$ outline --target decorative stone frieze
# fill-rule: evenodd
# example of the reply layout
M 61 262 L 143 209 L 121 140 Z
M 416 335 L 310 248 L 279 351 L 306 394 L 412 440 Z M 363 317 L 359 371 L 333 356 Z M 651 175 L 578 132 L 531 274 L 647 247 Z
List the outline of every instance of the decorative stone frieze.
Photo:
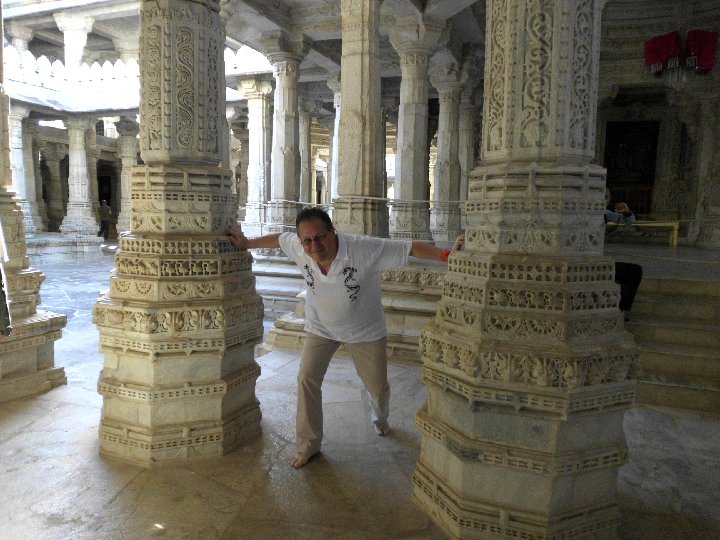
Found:
M 565 4 L 495 0 L 487 4 L 488 32 L 481 163 L 470 175 L 467 209 L 466 251 L 452 254 L 434 320 L 425 327 L 421 337 L 422 373 L 429 400 L 416 419 L 423 438 L 421 452 L 413 480 L 415 498 L 432 518 L 454 538 L 615 538 L 619 518 L 615 492 L 617 470 L 627 457 L 622 428 L 623 411 L 634 401 L 635 387 L 632 375 L 638 356 L 632 337 L 624 330 L 612 260 L 603 256 L 604 169 L 589 164 L 594 152 L 594 107 L 597 84 L 602 1 L 588 0 L 569 9 Z M 440 88 L 440 99 L 455 105 L 455 90 Z M 438 143 L 438 162 L 445 160 L 441 133 Z M 435 191 L 444 189 L 436 176 Z
M 143 51 L 152 51 L 142 59 L 143 84 L 140 131 L 141 155 L 147 165 L 132 167 L 130 234 L 122 235 L 108 294 L 100 296 L 92 316 L 100 331 L 100 348 L 106 357 L 97 388 L 104 400 L 100 429 L 100 453 L 146 466 L 165 461 L 226 453 L 259 433 L 261 416 L 254 385 L 260 371 L 254 360 L 254 345 L 262 339 L 263 303 L 256 293 L 251 272 L 252 257 L 247 251 L 239 252 L 229 243 L 225 232 L 236 223 L 237 200 L 233 191 L 233 171 L 219 166 L 222 152 L 219 131 L 225 123 L 221 40 L 224 30 L 218 11 L 218 3 L 177 0 L 159 2 L 143 1 L 141 38 Z M 161 84 L 167 80 L 176 80 L 178 86 Z

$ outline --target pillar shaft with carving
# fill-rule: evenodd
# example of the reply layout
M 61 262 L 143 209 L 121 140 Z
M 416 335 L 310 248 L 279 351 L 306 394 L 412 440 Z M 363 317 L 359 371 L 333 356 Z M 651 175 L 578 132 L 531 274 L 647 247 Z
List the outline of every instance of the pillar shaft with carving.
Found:
M 314 199 L 312 192 L 312 177 L 311 170 L 313 166 L 311 151 L 311 119 L 310 110 L 314 109 L 313 104 L 303 103 L 299 113 L 299 150 L 300 164 L 299 189 L 298 198 L 300 202 L 311 203 Z
M 60 227 L 60 231 L 65 235 L 78 236 L 96 236 L 98 231 L 98 223 L 93 213 L 91 195 L 90 176 L 88 170 L 85 132 L 91 128 L 91 121 L 84 119 L 71 118 L 65 121 L 68 131 L 69 150 L 68 199 L 66 215 Z
M 348 233 L 388 236 L 388 214 L 386 204 L 382 190 L 382 180 L 378 163 L 378 132 L 381 126 L 380 87 L 380 77 L 378 61 L 378 36 L 380 3 L 376 0 L 341 0 L 342 36 L 342 64 L 341 83 L 342 105 L 340 113 L 340 128 L 337 140 L 339 160 L 339 176 L 338 197 L 334 202 L 333 219 L 338 228 Z
M 255 292 L 250 253 L 237 251 L 227 240 L 226 231 L 235 224 L 236 209 L 231 170 L 219 167 L 225 109 L 223 57 L 223 30 L 217 1 L 144 0 L 141 7 L 141 102 L 140 147 L 144 165 L 133 168 L 131 189 L 132 209 L 130 234 L 122 235 L 108 295 L 99 298 L 93 313 L 105 359 L 98 387 L 104 401 L 99 431 L 101 454 L 145 466 L 196 456 L 215 456 L 232 450 L 260 432 L 260 413 L 254 386 L 260 370 L 254 359 L 254 346 L 262 337 L 263 302 Z
M 94 22 L 94 18 L 63 11 L 54 14 L 54 18 L 59 29 L 63 32 L 64 40 L 64 63 L 68 80 L 78 79 L 80 73 L 80 69 L 88 34 L 92 29 Z
M 27 118 L 29 109 L 12 105 L 9 117 L 9 126 L 13 187 L 19 198 L 24 217 L 26 235 L 33 236 L 36 232 L 44 229 L 38 210 L 36 184 L 32 150 L 33 146 L 33 133 L 31 121 Z
M 248 123 L 249 139 L 247 176 L 248 190 L 245 218 L 242 226 L 248 237 L 263 235 L 266 218 L 265 208 L 270 194 L 269 184 L 270 178 L 270 153 L 272 129 L 271 101 L 269 96 L 272 91 L 272 85 L 266 80 L 259 78 L 240 80 L 239 89 L 246 97 L 248 108 Z
M 234 124 L 232 130 L 234 135 L 239 141 L 239 148 L 237 157 L 238 161 L 236 168 L 236 192 L 238 204 L 238 221 L 245 221 L 246 217 L 246 207 L 248 200 L 248 174 L 249 152 L 249 133 L 246 121 Z
M 271 171 L 271 199 L 268 205 L 268 232 L 281 232 L 294 228 L 297 213 L 298 183 L 300 170 L 298 100 L 299 59 L 292 54 L 277 53 L 271 56 L 275 81 L 272 140 Z
M 328 203 L 332 203 L 338 196 L 338 189 L 340 178 L 339 153 L 339 148 L 338 143 L 340 139 L 339 134 L 340 128 L 342 97 L 340 76 L 338 75 L 328 79 L 327 84 L 333 93 L 333 105 L 335 112 L 332 125 L 328 127 L 329 131 L 329 136 L 330 152 L 329 150 L 328 185 Z
M 426 22 L 414 22 L 410 24 L 399 24 L 393 28 L 390 34 L 391 42 L 399 54 L 401 71 L 400 102 L 398 114 L 397 147 L 395 162 L 395 198 L 401 200 L 393 204 L 391 216 L 390 236 L 394 238 L 407 238 L 421 240 L 432 240 L 429 225 L 429 204 L 425 202 L 426 196 L 425 178 L 428 165 L 427 140 L 428 118 L 428 57 L 440 38 L 445 25 Z
M 120 211 L 117 217 L 117 230 L 119 234 L 122 231 L 129 231 L 131 227 L 131 194 L 132 172 L 133 167 L 137 164 L 138 143 L 137 136 L 139 133 L 139 126 L 134 118 L 123 118 L 115 124 L 119 135 L 117 139 L 117 151 L 122 165 L 120 177 L 121 192 Z
M 603 256 L 604 169 L 590 164 L 593 154 L 602 0 L 573 3 L 492 0 L 488 2 L 482 153 L 480 163 L 470 178 L 465 251 L 452 254 L 435 318 L 421 333 L 422 377 L 428 388 L 428 400 L 416 419 L 422 435 L 421 452 L 413 480 L 415 498 L 432 518 L 454 538 L 615 538 L 620 515 L 616 497 L 617 471 L 627 457 L 622 425 L 624 412 L 634 400 L 634 382 L 629 378 L 638 357 L 632 338 L 624 329 L 612 259 Z
M 434 86 L 438 88 L 439 98 L 439 125 L 437 141 L 437 159 L 434 169 L 434 190 L 430 215 L 430 225 L 433 237 L 436 242 L 452 242 L 461 233 L 459 200 L 460 196 L 460 163 L 458 158 L 459 142 L 459 110 L 460 98 L 463 86 L 453 76 L 445 79 L 433 79 Z
M 63 199 L 63 180 L 61 170 L 60 162 L 66 154 L 65 148 L 58 143 L 44 142 L 42 148 L 42 152 L 49 175 L 49 184 L 47 205 L 48 209 L 48 229 L 53 232 L 57 232 L 62 221 L 65 215 L 65 207 Z
M 3 54 L 0 47 L 0 223 L 2 238 L 0 263 L 5 278 L 6 296 L 9 306 L 12 328 L 11 334 L 0 341 L 0 402 L 46 391 L 67 382 L 63 368 L 54 366 L 54 341 L 60 338 L 67 321 L 64 315 L 38 310 L 40 286 L 46 277 L 39 271 L 29 266 L 22 209 L 12 187 L 12 177 L 10 147 L 10 132 L 8 122 L 10 107 L 9 98 L 4 90 L 2 74 Z M 2 8 L 0 4 L 0 35 L 2 35 Z

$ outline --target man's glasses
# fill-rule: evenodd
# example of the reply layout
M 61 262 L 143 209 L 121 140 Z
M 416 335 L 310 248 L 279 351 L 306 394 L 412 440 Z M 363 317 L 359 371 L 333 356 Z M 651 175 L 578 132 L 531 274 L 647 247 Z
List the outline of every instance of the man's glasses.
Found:
M 312 237 L 301 238 L 299 243 L 305 247 L 310 247 L 314 243 L 322 243 L 328 236 L 332 231 L 329 230 L 322 234 Z

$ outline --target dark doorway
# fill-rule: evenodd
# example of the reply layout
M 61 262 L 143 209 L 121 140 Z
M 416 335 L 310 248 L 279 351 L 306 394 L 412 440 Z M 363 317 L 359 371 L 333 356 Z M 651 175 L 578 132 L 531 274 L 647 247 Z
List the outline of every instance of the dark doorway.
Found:
M 657 121 L 645 121 L 641 122 L 607 122 L 604 164 L 607 169 L 607 185 L 613 193 L 613 201 L 626 201 L 635 214 L 647 214 L 651 212 L 652 204 L 652 196 L 655 179 L 659 125 Z

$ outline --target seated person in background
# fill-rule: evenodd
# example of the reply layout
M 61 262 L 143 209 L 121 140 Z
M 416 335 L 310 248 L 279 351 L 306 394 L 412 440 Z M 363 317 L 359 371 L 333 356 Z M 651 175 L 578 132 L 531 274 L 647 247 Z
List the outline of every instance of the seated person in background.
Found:
M 643 270 L 641 266 L 635 263 L 619 262 L 615 262 L 615 283 L 620 284 L 620 295 L 619 308 L 624 314 L 624 320 L 629 322 L 629 313 L 631 309 L 643 275 Z M 605 222 L 619 224 L 623 223 L 627 224 L 631 224 L 635 222 L 635 217 L 626 202 L 621 202 L 610 204 L 612 196 L 610 190 L 606 188 L 605 195 L 606 208 L 605 213 Z
M 612 195 L 610 190 L 606 188 L 605 195 L 606 210 L 605 211 L 605 219 L 606 223 L 625 224 L 633 224 L 636 220 L 636 218 L 626 202 L 616 202 L 611 204 Z

